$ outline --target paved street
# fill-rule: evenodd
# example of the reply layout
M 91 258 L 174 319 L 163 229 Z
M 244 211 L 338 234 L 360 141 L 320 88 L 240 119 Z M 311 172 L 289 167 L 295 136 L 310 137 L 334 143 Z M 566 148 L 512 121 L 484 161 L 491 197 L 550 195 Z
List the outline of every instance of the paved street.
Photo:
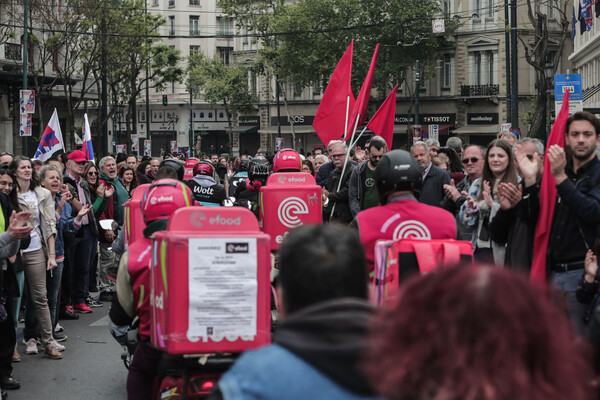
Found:
M 9 392 L 9 400 L 59 399 L 64 400 L 92 400 L 101 399 L 122 400 L 126 399 L 125 387 L 127 371 L 120 358 L 121 348 L 108 331 L 108 315 L 109 304 L 105 303 L 103 307 L 94 309 L 93 314 L 80 314 L 80 319 L 75 321 L 60 321 L 68 337 L 67 341 L 62 343 L 66 346 L 63 360 L 51 360 L 44 357 L 42 347 L 38 346 L 40 350 L 38 355 L 25 355 L 25 346 L 21 342 L 22 335 L 20 329 L 18 343 L 22 361 L 14 364 L 13 376 L 21 383 L 21 389 Z

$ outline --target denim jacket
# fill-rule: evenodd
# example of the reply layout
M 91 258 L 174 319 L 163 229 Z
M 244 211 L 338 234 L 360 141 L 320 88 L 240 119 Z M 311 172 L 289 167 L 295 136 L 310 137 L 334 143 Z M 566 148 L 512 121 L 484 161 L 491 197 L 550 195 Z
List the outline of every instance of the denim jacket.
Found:
M 72 209 L 69 203 L 65 202 L 60 216 L 57 215 L 57 219 L 56 226 L 57 233 L 55 241 L 56 259 L 58 260 L 64 257 L 64 244 L 63 235 L 74 235 L 78 231 L 80 227 L 75 226 L 74 219 L 71 215 L 72 215 Z M 60 194 L 57 194 L 55 201 L 55 211 L 58 207 L 58 205 L 62 198 Z

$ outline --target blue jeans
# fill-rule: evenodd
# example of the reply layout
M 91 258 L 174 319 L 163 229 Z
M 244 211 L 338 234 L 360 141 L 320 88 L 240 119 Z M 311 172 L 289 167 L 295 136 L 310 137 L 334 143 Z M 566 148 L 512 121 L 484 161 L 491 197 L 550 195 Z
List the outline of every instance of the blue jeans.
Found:
M 14 319 L 15 331 L 19 330 L 18 329 L 18 320 L 22 297 L 23 297 L 23 291 L 24 287 L 25 275 L 24 271 L 16 272 L 16 276 L 19 288 L 20 296 L 13 298 L 13 315 Z
M 583 274 L 585 273 L 583 269 L 559 273 L 553 273 L 552 278 L 552 282 L 555 288 L 564 295 L 565 300 L 569 315 L 576 333 L 583 335 L 585 328 L 584 320 L 588 306 L 580 303 L 576 297 L 576 292 L 578 284 L 581 279 Z
M 93 236 L 89 226 L 84 226 L 80 229 L 83 231 L 83 237 L 77 238 L 76 244 L 75 257 L 72 263 L 72 283 L 71 296 L 74 304 L 84 303 L 89 294 L 88 281 L 89 267 L 94 255 L 95 250 L 94 246 L 97 241 L 97 238 Z

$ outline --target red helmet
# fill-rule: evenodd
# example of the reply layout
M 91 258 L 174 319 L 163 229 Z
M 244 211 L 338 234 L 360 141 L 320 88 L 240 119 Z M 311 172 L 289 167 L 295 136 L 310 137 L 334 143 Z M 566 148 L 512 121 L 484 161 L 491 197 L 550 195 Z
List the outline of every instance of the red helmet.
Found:
M 203 160 L 198 162 L 198 163 L 194 165 L 193 172 L 194 176 L 195 176 L 199 174 L 201 175 L 205 175 L 213 177 L 214 173 L 214 168 L 213 164 L 208 161 L 204 160 Z
M 167 218 L 171 215 L 178 209 L 182 207 L 187 207 L 193 205 L 193 195 L 189 187 L 180 181 L 172 179 L 160 179 L 152 184 L 145 193 L 141 203 L 141 210 L 144 221 L 147 224 L 152 221 Z
M 281 150 L 274 156 L 273 163 L 273 172 L 300 172 L 302 168 L 301 159 L 299 153 L 292 149 L 287 148 Z

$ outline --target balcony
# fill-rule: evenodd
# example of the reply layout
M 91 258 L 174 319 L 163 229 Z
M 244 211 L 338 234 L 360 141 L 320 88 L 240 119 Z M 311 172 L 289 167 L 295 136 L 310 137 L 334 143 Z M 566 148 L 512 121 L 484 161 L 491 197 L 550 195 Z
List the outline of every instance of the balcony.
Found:
M 461 85 L 461 96 L 464 97 L 487 96 L 494 96 L 499 94 L 499 85 L 494 85 L 488 84 L 486 85 Z
M 22 46 L 19 44 L 5 43 L 4 46 L 5 59 L 12 60 L 22 60 L 21 50 Z

